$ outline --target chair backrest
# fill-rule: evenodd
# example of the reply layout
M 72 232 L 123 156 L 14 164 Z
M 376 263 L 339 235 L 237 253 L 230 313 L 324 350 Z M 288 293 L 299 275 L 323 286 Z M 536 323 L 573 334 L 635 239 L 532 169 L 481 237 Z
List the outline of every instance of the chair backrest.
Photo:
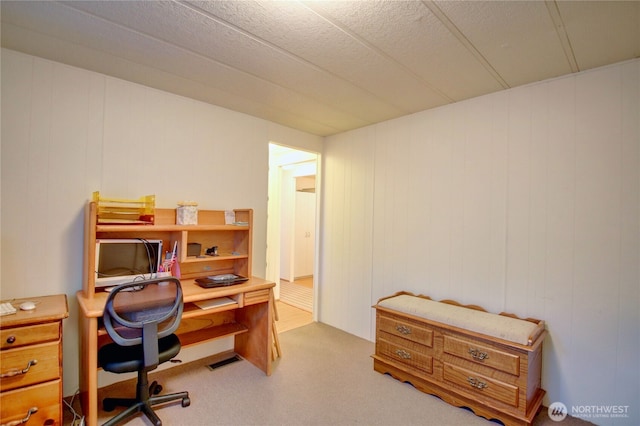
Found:
M 103 316 L 103 320 L 106 331 L 116 344 L 123 346 L 143 345 L 145 367 L 155 367 L 158 362 L 158 340 L 171 334 L 178 328 L 183 310 L 183 297 L 180 281 L 175 277 L 162 277 L 162 278 L 133 282 L 120 285 L 112 289 L 107 299 Z

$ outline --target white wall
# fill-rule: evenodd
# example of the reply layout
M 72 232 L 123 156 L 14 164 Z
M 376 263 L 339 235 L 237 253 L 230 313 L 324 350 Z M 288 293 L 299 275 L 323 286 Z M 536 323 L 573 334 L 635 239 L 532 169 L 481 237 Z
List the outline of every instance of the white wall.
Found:
M 448 298 L 467 304 L 477 304 L 492 312 L 504 311 L 545 320 L 549 334 L 544 347 L 543 386 L 547 391 L 545 406 L 558 400 L 569 407 L 583 405 L 629 405 L 627 419 L 593 418 L 597 424 L 640 425 L 640 313 L 640 60 L 636 60 L 493 94 L 327 138 L 324 144 L 319 320 L 363 337 L 374 340 L 374 313 L 371 307 L 379 298 L 403 290 L 426 294 L 437 300 Z
M 156 194 L 156 207 L 174 208 L 179 200 L 194 200 L 204 209 L 254 208 L 253 275 L 264 277 L 265 271 L 267 203 L 268 145 L 271 141 L 321 151 L 321 138 L 242 114 L 66 65 L 2 49 L 1 236 L 2 240 L 0 296 L 4 299 L 63 293 L 68 295 L 70 318 L 64 322 L 64 395 L 72 395 L 78 387 L 78 311 L 75 293 L 82 288 L 83 224 L 84 206 L 95 190 L 108 197 L 135 198 L 147 194 Z

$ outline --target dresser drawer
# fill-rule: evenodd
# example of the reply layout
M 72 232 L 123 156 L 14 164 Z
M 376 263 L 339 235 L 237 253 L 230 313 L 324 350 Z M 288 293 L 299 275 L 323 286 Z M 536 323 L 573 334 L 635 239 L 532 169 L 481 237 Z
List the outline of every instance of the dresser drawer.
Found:
M 41 344 L 0 351 L 0 372 L 2 376 L 0 379 L 0 391 L 4 391 L 60 378 L 60 360 L 59 353 L 60 351 L 59 342 L 50 342 Z
M 411 323 L 411 322 L 383 315 L 380 315 L 378 322 L 378 327 L 381 331 L 416 342 L 429 347 L 433 347 L 433 331 L 422 326 Z
M 21 327 L 9 328 L 0 330 L 0 350 L 8 349 L 36 343 L 59 340 L 60 336 L 60 328 L 59 323 L 49 323 L 45 324 L 40 324 Z
M 467 340 L 445 335 L 444 338 L 444 353 L 452 355 L 472 362 L 490 367 L 516 376 L 520 374 L 520 358 L 518 355 L 485 346 L 479 345 Z
M 505 383 L 476 373 L 472 371 L 445 363 L 443 366 L 443 381 L 459 386 L 478 397 L 485 398 L 490 398 L 504 403 L 518 408 L 519 400 L 519 390 L 517 386 Z
M 31 408 L 36 408 L 37 412 L 31 414 L 28 422 L 24 423 L 26 426 L 33 425 L 60 425 L 62 411 L 61 380 L 59 379 L 54 381 L 22 388 L 1 393 L 2 403 L 0 407 L 0 423 L 5 424 L 15 421 L 19 421 L 26 418 Z
M 422 345 L 409 341 L 404 340 L 381 331 L 376 342 L 376 354 L 384 357 L 391 358 L 409 367 L 431 374 L 433 371 L 433 357 L 425 353 L 429 349 Z

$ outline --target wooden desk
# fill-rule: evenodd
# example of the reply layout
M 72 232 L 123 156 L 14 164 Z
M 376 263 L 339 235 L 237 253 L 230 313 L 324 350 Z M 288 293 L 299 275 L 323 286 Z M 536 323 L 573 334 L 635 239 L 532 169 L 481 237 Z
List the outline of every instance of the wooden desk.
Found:
M 18 309 L 17 313 L 0 317 L 0 363 L 1 367 L 0 384 L 0 424 L 11 424 L 29 419 L 28 424 L 52 424 L 61 425 L 63 417 L 62 390 L 62 320 L 68 317 L 67 299 L 65 294 L 13 300 L 12 305 Z M 37 304 L 33 311 L 21 311 L 18 306 L 27 299 Z
M 241 356 L 262 370 L 267 375 L 271 375 L 272 325 L 273 318 L 272 295 L 274 283 L 255 277 L 246 282 L 232 286 L 209 289 L 203 289 L 189 279 L 181 281 L 185 306 L 180 326 L 177 332 L 184 347 L 223 337 L 234 336 L 235 341 L 234 350 Z M 98 292 L 88 297 L 81 290 L 77 294 L 81 315 L 81 348 L 80 393 L 83 410 L 87 426 L 93 426 L 97 424 L 98 403 L 97 396 L 98 385 L 97 380 L 98 365 L 97 354 L 99 348 L 110 340 L 102 325 L 102 316 L 107 296 L 107 292 Z M 210 309 L 201 309 L 193 303 L 224 297 L 233 299 L 234 303 Z

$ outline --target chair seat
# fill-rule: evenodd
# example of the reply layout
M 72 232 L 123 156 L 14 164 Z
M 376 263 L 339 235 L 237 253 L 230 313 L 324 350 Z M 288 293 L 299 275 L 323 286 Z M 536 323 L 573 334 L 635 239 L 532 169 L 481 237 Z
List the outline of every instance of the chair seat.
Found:
M 142 345 L 126 346 L 121 346 L 115 343 L 104 345 L 98 352 L 98 359 L 101 367 L 106 371 L 116 373 L 135 372 L 144 368 Z M 171 359 L 179 353 L 181 346 L 179 338 L 174 333 L 158 340 L 159 350 L 159 364 Z

